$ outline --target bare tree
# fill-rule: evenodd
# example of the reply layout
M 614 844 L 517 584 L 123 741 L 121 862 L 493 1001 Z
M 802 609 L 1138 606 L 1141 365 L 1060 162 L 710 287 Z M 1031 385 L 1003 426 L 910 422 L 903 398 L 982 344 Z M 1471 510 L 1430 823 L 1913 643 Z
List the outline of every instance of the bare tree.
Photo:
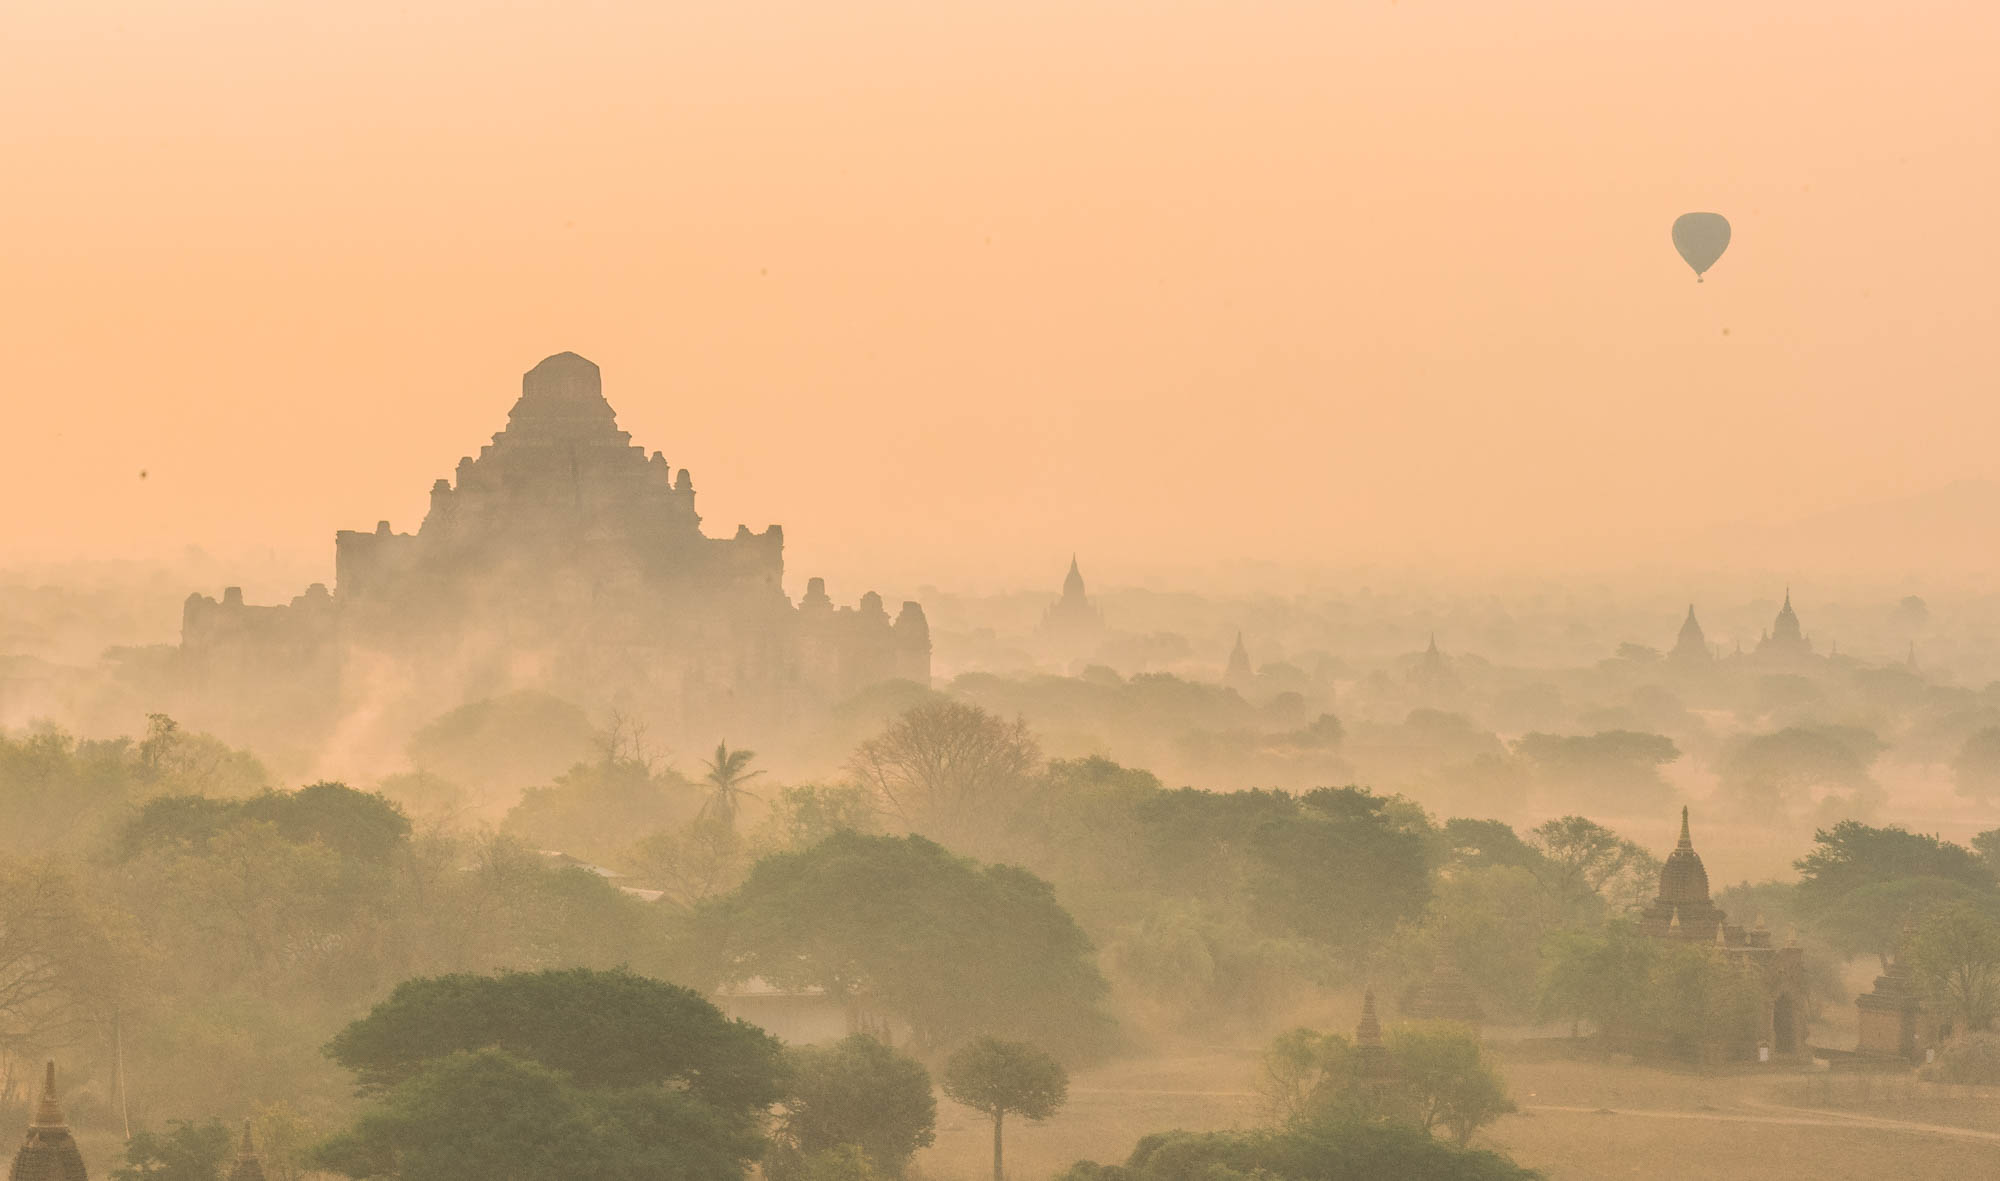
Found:
M 0 869 L 0 1053 L 10 1068 L 14 1060 L 30 1060 L 80 1040 L 94 1027 L 107 1023 L 129 969 L 128 936 L 121 935 L 111 917 L 86 899 L 75 879 L 50 862 L 19 862 Z
M 861 744 L 848 763 L 850 772 L 905 826 L 948 843 L 975 831 L 990 817 L 1018 797 L 1042 759 L 1024 720 L 1008 722 L 976 706 L 949 701 L 918 706 L 906 711 L 880 735 Z

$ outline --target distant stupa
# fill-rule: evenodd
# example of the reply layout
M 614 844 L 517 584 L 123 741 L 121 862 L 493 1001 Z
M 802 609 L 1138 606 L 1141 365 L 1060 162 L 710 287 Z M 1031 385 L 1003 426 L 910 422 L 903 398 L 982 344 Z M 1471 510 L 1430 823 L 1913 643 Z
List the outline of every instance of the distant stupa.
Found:
M 1076 646 L 1091 644 L 1100 639 L 1105 628 L 1101 612 L 1089 600 L 1076 556 L 1074 555 L 1064 582 L 1061 597 L 1045 611 L 1039 630 L 1043 638 L 1058 644 Z
M 1458 683 L 1450 664 L 1438 645 L 1435 632 L 1431 632 L 1426 649 L 1409 675 L 1411 684 L 1421 691 L 1438 692 L 1456 688 Z
M 1254 681 L 1254 673 L 1242 633 L 1239 629 L 1236 635 L 1235 642 L 1228 659 L 1224 678 L 1225 684 L 1240 689 L 1249 687 Z
M 1810 641 L 1804 636 L 1798 617 L 1794 610 L 1787 587 L 1783 604 L 1775 619 L 1770 633 L 1763 638 L 1758 647 L 1759 654 L 1782 657 L 1795 657 L 1809 655 L 1811 651 Z
M 1713 657 L 1702 629 L 1696 617 L 1694 606 L 1690 604 L 1676 642 L 1670 654 L 1672 660 L 1686 664 L 1709 663 Z

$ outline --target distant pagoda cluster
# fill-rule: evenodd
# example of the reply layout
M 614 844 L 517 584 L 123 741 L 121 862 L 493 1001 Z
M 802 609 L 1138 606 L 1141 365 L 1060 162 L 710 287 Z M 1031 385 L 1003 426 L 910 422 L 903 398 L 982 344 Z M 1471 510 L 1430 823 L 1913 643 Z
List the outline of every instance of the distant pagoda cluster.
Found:
M 335 538 L 336 586 L 315 585 L 284 606 L 249 606 L 238 589 L 187 599 L 179 664 L 189 714 L 239 733 L 317 713 L 342 716 L 389 686 L 412 698 L 459 701 L 524 687 L 545 690 L 589 706 L 618 708 L 690 735 L 779 723 L 890 678 L 929 683 L 931 641 L 922 607 L 906 601 L 893 618 L 872 591 L 852 607 L 837 607 L 816 577 L 795 605 L 783 589 L 783 535 L 779 526 L 718 539 L 703 534 L 691 473 L 632 443 L 603 394 L 598 366 L 575 353 L 560 353 L 530 369 L 503 431 L 431 488 L 429 510 L 415 533 L 396 533 L 385 520 L 372 531 L 340 531 Z
M 1761 635 L 1753 654 L 1759 659 L 1773 663 L 1795 661 L 1812 656 L 1814 651 L 1811 639 L 1804 632 L 1787 587 L 1783 603 L 1770 628 Z M 1690 604 L 1675 643 L 1668 654 L 1669 660 L 1680 666 L 1695 667 L 1714 662 L 1717 658 L 1697 618 L 1694 605 Z M 1742 656 L 1740 649 L 1732 655 Z

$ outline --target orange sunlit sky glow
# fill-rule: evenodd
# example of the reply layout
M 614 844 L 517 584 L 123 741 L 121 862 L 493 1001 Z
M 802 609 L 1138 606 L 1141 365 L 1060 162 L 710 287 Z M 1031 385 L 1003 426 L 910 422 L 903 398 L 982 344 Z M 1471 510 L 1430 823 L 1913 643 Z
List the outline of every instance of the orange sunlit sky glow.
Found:
M 624 429 L 693 473 L 710 534 L 784 523 L 792 592 L 814 571 L 888 586 L 1052 584 L 1073 549 L 1110 579 L 1244 561 L 1586 570 L 1635 561 L 1706 561 L 1701 530 L 1894 500 L 1990 476 L 1999 424 L 2000 10 L 1989 2 L 1163 2 L 1159 0 L 742 0 L 737 3 L 15 0 L 0 11 L 0 333 L 7 355 L 0 561 L 273 550 L 329 564 L 334 529 L 418 525 L 430 485 L 502 426 L 524 369 L 562 349 L 596 360 Z M 1735 240 L 1701 285 L 1671 249 L 1669 224 L 1689 209 L 1725 213 Z M 1867 567 L 1868 553 L 1824 552 L 1823 572 Z

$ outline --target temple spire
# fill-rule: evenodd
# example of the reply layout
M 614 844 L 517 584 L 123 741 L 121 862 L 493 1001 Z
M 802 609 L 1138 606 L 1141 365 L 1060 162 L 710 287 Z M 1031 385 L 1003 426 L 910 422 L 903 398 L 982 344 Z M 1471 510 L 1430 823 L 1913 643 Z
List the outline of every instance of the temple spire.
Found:
M 55 1063 L 51 1060 L 46 1065 L 43 1093 L 34 1123 L 36 1127 L 53 1128 L 66 1126 L 66 1121 L 58 1101 L 56 1086 L 56 1072 Z
M 1689 809 L 1684 804 L 1680 833 L 1677 848 L 1692 849 L 1689 821 Z
M 1235 642 L 1228 659 L 1225 672 L 1225 683 L 1242 689 L 1254 680 L 1254 672 L 1244 639 L 1243 634 L 1240 630 L 1236 634 Z
M 1382 1030 L 1377 1014 L 1374 994 L 1371 988 L 1364 992 L 1364 1000 L 1361 1017 L 1356 1029 L 1356 1044 L 1363 1047 L 1380 1046 L 1382 1042 Z
M 252 1132 L 252 1120 L 245 1118 L 241 1148 L 234 1165 L 227 1176 L 227 1181 L 266 1181 L 266 1176 L 255 1148 Z

